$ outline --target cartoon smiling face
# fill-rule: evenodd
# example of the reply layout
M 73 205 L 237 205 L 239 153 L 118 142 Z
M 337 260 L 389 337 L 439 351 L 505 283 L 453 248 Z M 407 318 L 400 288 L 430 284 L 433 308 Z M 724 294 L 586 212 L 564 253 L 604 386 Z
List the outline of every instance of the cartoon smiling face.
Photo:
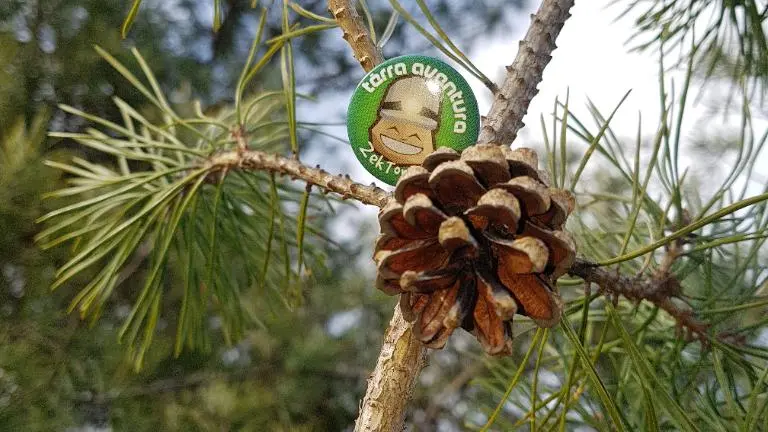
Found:
M 435 150 L 434 136 L 439 123 L 440 87 L 436 83 L 430 82 L 419 76 L 411 76 L 397 80 L 389 87 L 380 107 L 377 119 L 370 129 L 369 136 L 374 149 L 387 159 L 399 165 L 416 165 L 421 163 L 427 155 Z
M 371 141 L 375 150 L 381 154 L 387 159 L 399 165 L 413 165 L 420 164 L 427 155 L 434 151 L 434 141 L 432 131 L 413 124 L 386 118 L 382 118 L 371 128 Z

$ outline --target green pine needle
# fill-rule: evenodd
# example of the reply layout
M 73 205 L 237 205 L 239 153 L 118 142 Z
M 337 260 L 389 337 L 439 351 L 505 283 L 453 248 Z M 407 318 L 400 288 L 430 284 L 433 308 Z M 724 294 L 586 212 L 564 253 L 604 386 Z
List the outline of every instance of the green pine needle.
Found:
M 47 164 L 68 174 L 68 185 L 46 197 L 67 202 L 37 220 L 46 225 L 36 238 L 44 249 L 72 245 L 71 259 L 57 270 L 53 290 L 68 284 L 80 275 L 94 274 L 72 300 L 71 310 L 77 310 L 83 318 L 96 319 L 125 280 L 140 277 L 144 282 L 118 335 L 136 368 L 143 366 L 161 316 L 166 316 L 166 279 L 178 277 L 173 270 L 182 262 L 184 287 L 177 316 L 178 324 L 174 353 L 177 357 L 184 348 L 207 350 L 210 346 L 206 317 L 214 311 L 222 318 L 221 335 L 230 344 L 242 336 L 244 327 L 259 324 L 259 317 L 241 299 L 251 287 L 270 287 L 258 290 L 268 305 L 270 297 L 285 305 L 295 305 L 296 292 L 291 294 L 294 264 L 301 270 L 320 261 L 314 242 L 307 238 L 306 231 L 323 239 L 322 230 L 310 223 L 310 212 L 320 211 L 313 203 L 315 195 L 265 174 L 239 172 L 235 175 L 213 171 L 206 158 L 216 151 L 233 150 L 242 143 L 231 138 L 231 130 L 243 129 L 245 146 L 261 150 L 283 152 L 292 147 L 298 150 L 297 122 L 295 118 L 295 92 L 290 44 L 275 43 L 255 65 L 251 64 L 258 44 L 245 64 L 238 89 L 240 104 L 222 110 L 213 117 L 204 115 L 198 106 L 191 118 L 181 117 L 168 102 L 147 62 L 137 51 L 133 52 L 144 82 L 104 50 L 97 48 L 102 57 L 142 94 L 159 115 L 147 116 L 117 97 L 114 101 L 124 122 L 121 125 L 64 105 L 61 109 L 99 126 L 81 133 L 51 133 L 52 138 L 71 139 L 113 160 L 115 166 L 75 158 L 69 163 L 51 161 Z M 252 96 L 244 94 L 245 87 L 281 48 L 287 88 Z M 285 203 L 299 206 L 299 214 L 288 216 L 282 208 Z M 147 270 L 133 275 L 134 260 L 147 263 Z M 280 254 L 272 256 L 273 242 L 280 245 Z

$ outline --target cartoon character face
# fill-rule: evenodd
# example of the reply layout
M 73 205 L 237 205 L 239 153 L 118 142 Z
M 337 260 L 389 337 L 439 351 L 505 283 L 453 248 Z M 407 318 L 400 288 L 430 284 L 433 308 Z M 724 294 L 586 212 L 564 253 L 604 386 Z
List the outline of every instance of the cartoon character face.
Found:
M 434 145 L 432 131 L 416 125 L 391 119 L 381 118 L 371 129 L 371 141 L 375 150 L 381 154 L 387 159 L 399 165 L 413 165 L 420 164 L 427 155 L 434 151 Z
M 370 129 L 369 137 L 374 149 L 387 159 L 399 165 L 416 165 L 421 163 L 427 155 L 435 150 L 434 136 L 438 128 L 440 99 L 440 87 L 433 82 L 429 82 L 420 76 L 409 76 L 395 81 L 390 86 L 380 106 L 377 119 Z

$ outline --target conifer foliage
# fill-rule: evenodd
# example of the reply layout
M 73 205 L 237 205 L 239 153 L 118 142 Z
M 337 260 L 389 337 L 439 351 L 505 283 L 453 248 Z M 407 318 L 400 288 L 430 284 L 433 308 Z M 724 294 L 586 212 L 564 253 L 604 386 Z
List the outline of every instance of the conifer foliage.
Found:
M 50 196 L 70 201 L 39 219 L 46 228 L 36 236 L 41 246 L 71 245 L 70 259 L 58 269 L 53 288 L 65 285 L 87 269 L 96 272 L 73 299 L 71 309 L 95 319 L 120 288 L 122 271 L 140 254 L 150 267 L 118 334 L 140 368 L 163 312 L 164 283 L 172 263 L 182 262 L 187 273 L 177 321 L 176 353 L 207 346 L 207 316 L 217 314 L 224 339 L 235 341 L 260 319 L 240 301 L 242 287 L 257 285 L 284 306 L 300 306 L 306 276 L 323 263 L 322 245 L 335 242 L 333 235 L 314 222 L 340 198 L 380 207 L 381 236 L 375 246 L 379 289 L 401 296 L 360 408 L 357 430 L 401 430 L 426 354 L 425 347 L 442 347 L 455 327 L 472 331 L 487 352 L 508 354 L 505 358 L 481 357 L 458 393 L 470 404 L 465 425 L 488 430 L 510 430 L 526 423 L 531 430 L 572 430 L 580 426 L 598 430 L 768 430 L 768 344 L 766 340 L 768 204 L 763 151 L 768 135 L 751 114 L 758 109 L 766 73 L 765 6 L 754 1 L 626 2 L 628 14 L 647 3 L 652 5 L 638 21 L 638 33 L 654 40 L 642 47 L 660 50 L 660 116 L 653 130 L 619 131 L 611 128 L 611 116 L 592 104 L 586 108 L 596 128 L 556 100 L 552 130 L 541 147 L 547 173 L 540 172 L 536 158 L 515 139 L 574 1 L 542 0 L 503 79 L 495 83 L 470 60 L 424 0 L 412 8 L 396 0 L 373 8 L 370 1 L 328 0 L 329 15 L 287 0 L 263 6 L 257 31 L 229 106 L 211 112 L 198 107 L 184 114 L 171 105 L 142 53 L 134 51 L 130 67 L 100 48 L 98 53 L 153 106 L 152 117 L 115 97 L 123 122 L 114 122 L 71 106 L 61 110 L 93 126 L 81 132 L 53 134 L 82 144 L 101 156 L 96 162 L 80 158 L 49 164 L 67 174 L 68 185 Z M 295 42 L 327 31 L 348 42 L 350 52 L 366 71 L 383 60 L 382 48 L 396 30 L 424 39 L 488 88 L 494 104 L 484 118 L 479 143 L 460 154 L 442 151 L 405 172 L 393 193 L 302 163 L 303 132 L 313 127 L 297 118 L 303 65 L 294 59 Z M 740 102 L 734 108 L 741 125 L 713 174 L 683 166 L 683 155 L 690 147 L 681 129 L 697 74 L 723 52 L 734 62 L 729 71 Z M 664 61 L 673 53 L 682 53 L 675 63 L 687 76 L 682 86 L 669 85 Z M 280 75 L 278 89 L 255 90 L 253 82 L 270 67 Z M 122 30 L 128 33 L 142 2 L 136 0 Z M 282 34 L 268 39 L 263 34 L 269 20 Z M 720 11 L 719 20 L 702 21 L 704 10 Z M 596 168 L 607 181 L 588 181 Z M 226 10 L 214 0 L 215 21 Z M 387 9 L 385 27 L 375 20 Z M 734 42 L 723 31 L 736 32 Z

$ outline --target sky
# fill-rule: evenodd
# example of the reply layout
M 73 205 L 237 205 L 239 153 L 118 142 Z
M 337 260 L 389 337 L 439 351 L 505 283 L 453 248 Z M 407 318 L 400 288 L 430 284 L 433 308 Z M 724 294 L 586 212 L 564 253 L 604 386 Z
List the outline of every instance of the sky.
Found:
M 612 123 L 619 130 L 636 130 L 637 111 L 641 110 L 650 118 L 658 116 L 658 68 L 656 58 L 650 53 L 630 53 L 625 41 L 631 36 L 632 26 L 628 20 L 613 22 L 621 11 L 619 7 L 608 7 L 609 0 L 592 0 L 588 1 L 577 1 L 571 11 L 572 17 L 567 21 L 556 42 L 557 47 L 549 64 L 545 70 L 543 80 L 524 120 L 526 126 L 521 132 L 521 141 L 530 140 L 540 142 L 542 136 L 539 119 L 542 114 L 549 121 L 555 99 L 563 101 L 570 89 L 569 108 L 575 112 L 588 113 L 584 108 L 589 97 L 603 112 L 610 112 L 628 90 L 633 90 Z M 499 77 L 503 72 L 503 67 L 511 62 L 517 50 L 517 41 L 523 38 L 529 22 L 529 14 L 521 14 L 508 40 L 499 39 L 477 51 L 473 59 L 479 67 L 493 78 Z M 480 112 L 487 112 L 490 105 L 490 96 L 479 86 L 475 86 L 476 93 L 480 95 Z M 534 12 L 538 2 L 529 2 L 530 13 Z

